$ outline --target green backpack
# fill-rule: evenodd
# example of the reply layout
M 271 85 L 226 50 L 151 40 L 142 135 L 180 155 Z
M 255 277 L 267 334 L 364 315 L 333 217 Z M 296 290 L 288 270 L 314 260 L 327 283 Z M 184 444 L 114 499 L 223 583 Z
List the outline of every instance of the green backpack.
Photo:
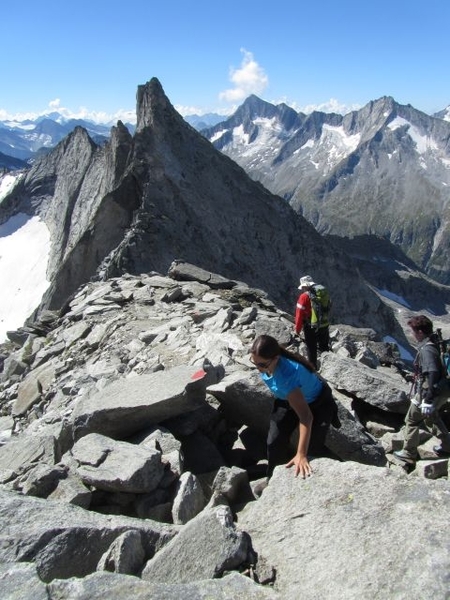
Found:
M 310 297 L 312 310 L 311 317 L 311 326 L 314 328 L 319 328 L 329 326 L 329 314 L 331 303 L 330 296 L 327 288 L 320 284 L 316 284 L 311 288 L 309 293 Z

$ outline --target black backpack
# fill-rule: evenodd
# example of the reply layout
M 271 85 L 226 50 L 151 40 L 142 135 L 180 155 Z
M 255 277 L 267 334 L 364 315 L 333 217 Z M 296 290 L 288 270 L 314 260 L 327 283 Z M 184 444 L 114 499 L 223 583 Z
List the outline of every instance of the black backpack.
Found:
M 444 340 L 442 337 L 442 333 L 441 329 L 436 329 L 436 332 L 432 338 L 432 341 L 438 348 L 441 361 L 442 372 L 441 379 L 438 384 L 439 391 L 438 392 L 438 396 L 450 398 L 450 339 Z

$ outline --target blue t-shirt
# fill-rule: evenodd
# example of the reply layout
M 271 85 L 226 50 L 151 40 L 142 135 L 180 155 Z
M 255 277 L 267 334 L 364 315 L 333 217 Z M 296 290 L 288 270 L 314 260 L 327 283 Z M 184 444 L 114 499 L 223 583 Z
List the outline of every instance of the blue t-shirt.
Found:
M 266 373 L 261 373 L 262 379 L 273 393 L 278 399 L 286 400 L 289 393 L 298 387 L 303 394 L 307 403 L 311 403 L 316 400 L 321 391 L 323 386 L 322 382 L 316 374 L 309 371 L 306 367 L 301 364 L 281 356 L 280 355 L 275 371 L 271 376 Z

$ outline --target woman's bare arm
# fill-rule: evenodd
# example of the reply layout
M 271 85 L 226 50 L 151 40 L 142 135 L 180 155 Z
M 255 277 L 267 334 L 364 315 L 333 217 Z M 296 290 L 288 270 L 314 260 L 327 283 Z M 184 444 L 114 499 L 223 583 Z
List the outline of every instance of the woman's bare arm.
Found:
M 304 478 L 310 475 L 312 470 L 308 460 L 307 455 L 310 440 L 313 417 L 312 413 L 300 389 L 296 388 L 287 396 L 288 402 L 299 418 L 299 440 L 296 455 L 286 465 L 286 467 L 294 466 L 295 470 L 295 476 L 301 475 Z

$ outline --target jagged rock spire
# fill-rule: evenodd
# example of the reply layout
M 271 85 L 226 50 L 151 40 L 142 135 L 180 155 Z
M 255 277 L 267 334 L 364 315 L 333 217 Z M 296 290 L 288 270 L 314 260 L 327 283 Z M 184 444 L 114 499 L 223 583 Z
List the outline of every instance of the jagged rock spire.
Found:
M 169 118 L 181 119 L 184 122 L 182 118 L 172 105 L 164 92 L 162 85 L 156 77 L 154 77 L 145 84 L 138 86 L 137 95 L 137 123 L 136 132 L 140 132 L 147 127 L 153 127 L 165 122 Z

